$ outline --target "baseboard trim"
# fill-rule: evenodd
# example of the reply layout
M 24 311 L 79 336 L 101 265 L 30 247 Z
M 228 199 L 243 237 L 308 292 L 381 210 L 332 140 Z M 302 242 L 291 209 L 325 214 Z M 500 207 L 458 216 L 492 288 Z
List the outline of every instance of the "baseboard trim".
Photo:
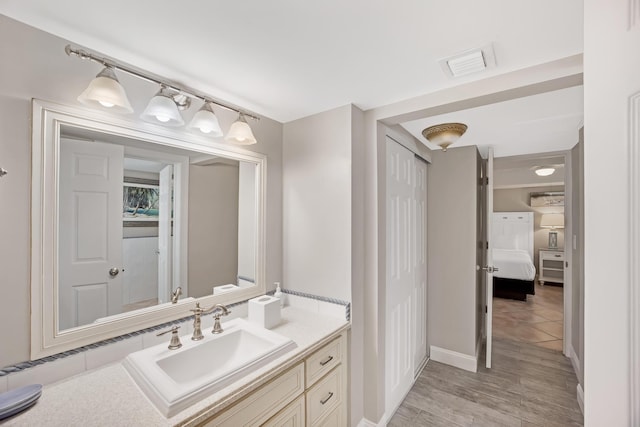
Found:
M 357 427 L 377 427 L 379 426 L 375 423 L 370 421 L 363 417 L 357 425 Z
M 580 408 L 583 415 L 584 417 L 584 392 L 582 387 L 581 384 L 578 384 L 577 387 L 577 400 Z
M 414 375 L 414 382 L 415 382 L 422 372 L 430 359 L 429 357 L 426 357 L 421 363 Z
M 568 356 L 572 364 L 575 373 L 577 378 L 579 379 L 581 378 L 580 367 L 580 362 L 579 358 L 572 345 L 570 344 L 568 347 L 569 351 L 568 352 Z
M 466 354 L 461 353 L 441 348 L 432 345 L 430 348 L 430 359 L 434 361 L 446 364 L 471 372 L 477 372 L 477 357 L 470 356 Z
M 476 373 L 479 367 L 478 364 L 481 358 L 480 357 L 480 353 L 482 348 L 483 340 L 484 339 L 478 339 L 475 356 L 476 360 Z

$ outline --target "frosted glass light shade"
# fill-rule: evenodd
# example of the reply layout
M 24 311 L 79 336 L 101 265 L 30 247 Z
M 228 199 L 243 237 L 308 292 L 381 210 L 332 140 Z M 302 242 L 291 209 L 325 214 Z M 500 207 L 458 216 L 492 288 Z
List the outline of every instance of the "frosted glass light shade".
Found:
M 540 227 L 545 228 L 553 228 L 551 229 L 560 228 L 564 228 L 564 214 L 558 213 L 551 213 L 549 214 L 543 214 L 541 218 Z
M 446 123 L 428 127 L 422 131 L 423 136 L 430 142 L 441 147 L 443 151 L 447 151 L 448 146 L 456 142 L 467 130 L 467 125 L 460 123 Z
M 241 145 L 249 145 L 256 144 L 257 141 L 254 135 L 243 114 L 240 114 L 238 119 L 232 124 L 226 137 L 224 138 L 229 142 Z
M 105 67 L 91 82 L 87 88 L 77 97 L 78 101 L 85 105 L 92 107 L 96 107 L 120 113 L 132 113 L 133 109 L 127 97 L 124 89 L 117 79 L 114 69 L 110 67 Z
M 535 169 L 535 173 L 539 176 L 548 176 L 552 175 L 555 171 L 555 168 L 551 167 L 539 167 Z
M 221 137 L 223 134 L 217 118 L 213 110 L 211 103 L 206 102 L 189 123 L 188 128 L 197 130 L 208 136 L 215 137 Z
M 152 123 L 161 124 L 167 126 L 180 126 L 184 125 L 184 121 L 180 113 L 176 104 L 171 95 L 166 89 L 162 88 L 149 102 L 141 117 L 144 120 Z

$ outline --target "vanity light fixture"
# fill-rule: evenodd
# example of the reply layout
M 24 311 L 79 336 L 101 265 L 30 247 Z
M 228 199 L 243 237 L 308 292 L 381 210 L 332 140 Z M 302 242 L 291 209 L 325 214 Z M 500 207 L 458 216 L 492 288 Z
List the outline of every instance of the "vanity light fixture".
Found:
M 87 88 L 77 98 L 80 102 L 88 106 L 105 108 L 122 113 L 132 113 L 133 109 L 128 99 L 124 89 L 116 77 L 114 67 L 106 66 L 91 82 Z
M 118 81 L 115 75 L 115 69 L 149 82 L 157 84 L 161 87 L 160 91 L 152 98 L 141 116 L 145 120 L 154 123 L 169 126 L 184 126 L 184 121 L 179 111 L 189 108 L 192 99 L 202 100 L 204 104 L 189 123 L 189 128 L 198 129 L 209 136 L 220 138 L 223 134 L 212 106 L 213 104 L 238 113 L 240 118 L 231 125 L 229 133 L 225 139 L 230 142 L 242 145 L 255 144 L 257 141 L 245 117 L 260 120 L 256 115 L 248 113 L 230 105 L 214 100 L 210 97 L 191 89 L 180 87 L 172 83 L 147 75 L 140 71 L 118 64 L 112 60 L 101 57 L 81 49 L 75 49 L 68 45 L 64 49 L 68 56 L 74 55 L 82 59 L 86 59 L 102 64 L 105 68 L 80 96 L 78 100 L 86 105 L 109 109 L 113 111 L 131 113 L 133 109 L 128 100 L 124 89 Z M 101 90 L 94 90 L 92 86 L 95 86 Z
M 541 166 L 535 168 L 535 173 L 539 176 L 548 176 L 552 175 L 555 171 L 555 168 L 550 166 Z
M 211 137 L 219 137 L 224 136 L 217 117 L 216 116 L 211 102 L 206 101 L 200 109 L 194 116 L 188 126 L 188 128 L 197 130 Z
M 153 97 L 140 117 L 144 120 L 153 123 L 159 123 L 168 126 L 180 126 L 184 125 L 184 121 L 178 109 L 178 106 L 171 93 L 166 87 L 162 86 L 159 92 Z
M 443 152 L 447 151 L 448 146 L 456 142 L 467 130 L 467 125 L 460 123 L 445 123 L 442 124 L 431 126 L 422 131 L 423 136 L 430 142 L 441 147 Z
M 243 113 L 239 113 L 238 119 L 232 124 L 228 133 L 225 139 L 230 142 L 241 145 L 249 145 L 254 144 L 257 142 L 254 136 L 250 127 L 246 121 L 246 119 Z

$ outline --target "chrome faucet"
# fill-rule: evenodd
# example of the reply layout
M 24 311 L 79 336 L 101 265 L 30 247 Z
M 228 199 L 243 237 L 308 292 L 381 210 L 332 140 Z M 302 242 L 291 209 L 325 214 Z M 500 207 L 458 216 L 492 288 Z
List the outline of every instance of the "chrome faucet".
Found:
M 217 334 L 224 332 L 220 322 L 220 317 L 230 314 L 231 312 L 227 307 L 221 304 L 217 304 L 209 308 L 201 308 L 198 301 L 195 308 L 190 310 L 194 313 L 193 333 L 191 339 L 195 341 L 202 340 L 204 336 L 201 329 L 201 318 L 202 314 L 206 314 L 214 312 L 214 324 L 212 333 Z
M 178 287 L 172 292 L 171 297 L 171 302 L 172 304 L 176 304 L 177 303 L 180 296 L 181 294 L 182 296 L 182 291 L 181 287 Z

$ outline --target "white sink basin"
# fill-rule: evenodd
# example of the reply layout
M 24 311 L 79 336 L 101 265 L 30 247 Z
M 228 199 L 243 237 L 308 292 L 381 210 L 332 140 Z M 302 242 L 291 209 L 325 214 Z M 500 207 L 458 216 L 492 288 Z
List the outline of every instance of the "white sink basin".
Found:
M 204 331 L 205 337 L 202 341 L 192 341 L 189 334 L 181 337 L 183 347 L 176 350 L 167 350 L 168 342 L 128 355 L 123 364 L 126 369 L 141 389 L 165 416 L 170 417 L 187 407 L 225 387 L 241 377 L 276 359 L 297 346 L 292 340 L 276 333 L 241 319 L 236 319 L 223 323 L 224 333 L 212 335 L 210 331 Z

